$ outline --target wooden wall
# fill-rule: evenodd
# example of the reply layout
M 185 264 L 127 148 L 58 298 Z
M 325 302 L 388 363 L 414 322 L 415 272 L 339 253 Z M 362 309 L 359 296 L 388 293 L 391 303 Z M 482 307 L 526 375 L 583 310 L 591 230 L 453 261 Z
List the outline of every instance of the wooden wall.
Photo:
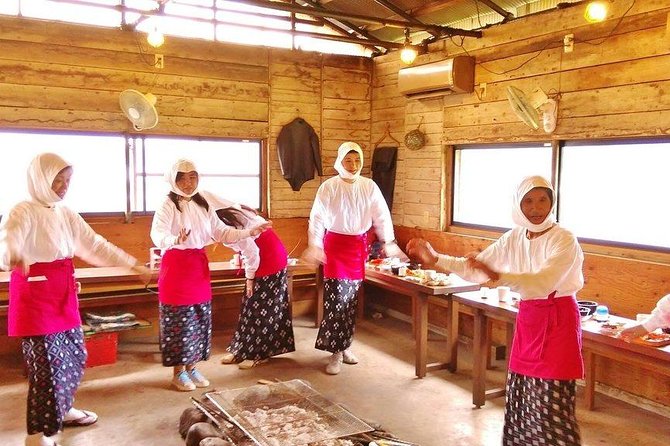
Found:
M 153 49 L 146 44 L 144 35 L 121 30 L 0 16 L 0 128 L 66 130 L 135 133 L 119 108 L 118 95 L 122 90 L 130 88 L 155 94 L 160 118 L 158 127 L 142 132 L 148 134 L 268 139 L 270 160 L 268 170 L 271 218 L 308 217 L 316 189 L 322 180 L 334 174 L 332 167 L 338 146 L 344 141 L 354 139 L 369 151 L 372 61 L 367 58 L 319 54 L 169 37 L 160 49 Z M 325 177 L 306 182 L 300 191 L 294 192 L 282 177 L 276 153 L 275 139 L 282 127 L 296 117 L 301 117 L 314 127 L 322 143 L 322 159 Z M 154 53 L 164 54 L 164 69 L 154 68 Z
M 586 24 L 581 5 L 531 16 L 485 30 L 481 39 L 458 39 L 447 39 L 431 46 L 428 54 L 420 55 L 415 65 L 468 53 L 476 58 L 475 84 L 487 83 L 486 93 L 455 94 L 429 99 L 408 99 L 397 91 L 397 74 L 402 65 L 395 54 L 374 58 L 372 142 L 381 137 L 388 123 L 397 139 L 416 127 L 424 117 L 422 128 L 428 135 L 428 144 L 418 151 L 410 151 L 404 145 L 400 148 L 393 214 L 397 237 L 401 245 L 412 237 L 421 236 L 430 240 L 439 250 L 457 255 L 484 248 L 496 237 L 495 233 L 469 231 L 448 226 L 448 218 L 453 144 L 601 138 L 670 136 L 670 101 L 667 93 L 670 81 L 670 0 L 637 1 L 615 29 L 618 20 L 630 5 L 629 1 L 613 0 L 610 19 L 600 24 Z M 636 314 L 649 312 L 659 298 L 670 292 L 670 257 L 667 253 L 584 245 L 586 284 L 579 297 L 606 303 L 613 313 L 634 318 Z M 546 92 L 560 92 L 559 115 L 556 131 L 551 135 L 532 130 L 517 119 L 506 101 L 505 90 L 511 84 L 528 91 L 541 86 Z M 670 406 L 670 383 L 662 377 L 610 361 L 602 361 L 598 380 Z M 372 297 L 400 311 L 408 312 L 407 306 L 387 295 Z M 572 53 L 563 53 L 563 36 L 573 32 L 576 42 Z M 439 324 L 442 316 L 437 308 L 431 310 L 432 320 Z

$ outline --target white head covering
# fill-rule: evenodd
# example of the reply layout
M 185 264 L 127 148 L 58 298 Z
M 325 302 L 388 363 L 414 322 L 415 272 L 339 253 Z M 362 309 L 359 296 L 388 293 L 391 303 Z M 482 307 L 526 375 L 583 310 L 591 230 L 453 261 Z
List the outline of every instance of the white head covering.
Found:
M 57 202 L 62 200 L 52 189 L 53 181 L 60 171 L 67 167 L 72 166 L 59 156 L 53 153 L 43 153 L 36 156 L 31 162 L 27 170 L 28 189 L 31 199 L 46 206 L 51 206 Z
M 166 182 L 170 185 L 170 190 L 176 194 L 185 197 L 189 198 L 198 193 L 199 184 L 194 190 L 191 194 L 187 195 L 177 186 L 176 181 L 176 177 L 179 172 L 185 173 L 193 171 L 197 172 L 198 171 L 195 165 L 192 161 L 185 159 L 180 159 L 166 172 L 165 177 Z
M 364 157 L 363 156 L 363 152 L 359 144 L 352 142 L 345 142 L 341 144 L 338 150 L 338 155 L 336 160 L 334 166 L 338 173 L 342 178 L 350 180 L 354 180 L 358 178 L 362 169 Z M 360 158 L 360 167 L 357 172 L 353 174 L 347 171 L 342 164 L 343 158 L 351 151 L 355 151 L 359 154 Z
M 555 193 L 550 182 L 540 176 L 530 176 L 523 179 L 519 185 L 513 199 L 512 212 L 512 218 L 515 224 L 524 228 L 532 232 L 541 232 L 551 227 L 556 221 L 554 213 L 556 201 Z M 538 187 L 542 188 L 546 188 L 552 191 L 552 208 L 545 220 L 540 224 L 534 224 L 529 221 L 523 213 L 521 209 L 521 202 L 526 194 L 533 189 Z

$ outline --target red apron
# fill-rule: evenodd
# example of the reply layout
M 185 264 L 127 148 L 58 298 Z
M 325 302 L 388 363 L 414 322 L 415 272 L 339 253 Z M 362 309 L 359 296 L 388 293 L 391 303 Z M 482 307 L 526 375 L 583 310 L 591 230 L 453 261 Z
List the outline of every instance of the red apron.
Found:
M 546 299 L 524 300 L 520 301 L 510 359 L 509 369 L 514 372 L 528 376 L 544 379 L 570 380 L 583 378 L 584 369 L 581 348 L 581 322 L 575 296 L 555 297 L 555 291 Z
M 363 280 L 365 276 L 365 262 L 368 254 L 367 245 L 367 234 L 353 235 L 347 235 L 330 232 L 326 232 L 324 239 L 324 251 L 327 263 L 324 266 L 324 278 L 344 279 Z
M 287 251 L 276 233 L 273 229 L 268 229 L 254 240 L 259 249 L 260 256 L 260 260 L 258 268 L 255 274 L 256 277 L 262 277 L 278 273 L 286 268 L 288 255 Z
M 162 256 L 158 280 L 159 296 L 159 301 L 164 304 L 173 305 L 189 305 L 198 304 L 210 301 L 212 297 L 209 266 L 208 258 L 204 249 L 169 249 Z
M 64 259 L 46 263 L 37 263 L 30 265 L 27 277 L 18 269 L 13 270 L 10 277 L 9 294 L 8 330 L 9 336 L 18 336 L 23 337 L 44 335 L 57 333 L 81 326 L 81 320 L 80 316 L 74 276 L 74 268 L 72 259 Z

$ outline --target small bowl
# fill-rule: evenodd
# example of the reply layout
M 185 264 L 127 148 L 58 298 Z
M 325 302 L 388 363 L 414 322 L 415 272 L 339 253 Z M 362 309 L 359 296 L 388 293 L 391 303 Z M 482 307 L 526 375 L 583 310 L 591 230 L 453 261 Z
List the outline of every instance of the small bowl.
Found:
M 589 313 L 586 315 L 591 315 L 596 312 L 595 311 L 598 305 L 598 303 L 594 301 L 593 301 L 579 300 L 581 301 L 577 301 L 577 303 L 580 309 L 580 313 L 583 317 L 585 315 L 581 313 L 581 308 L 583 307 L 588 309 Z
M 585 306 L 579 305 L 579 312 L 581 317 L 586 317 L 591 315 L 592 313 L 590 309 L 589 308 Z

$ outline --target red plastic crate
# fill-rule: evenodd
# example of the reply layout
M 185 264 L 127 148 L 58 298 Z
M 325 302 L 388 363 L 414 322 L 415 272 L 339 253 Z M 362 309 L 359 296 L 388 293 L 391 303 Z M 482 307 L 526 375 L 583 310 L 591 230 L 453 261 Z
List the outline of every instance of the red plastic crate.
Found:
M 117 360 L 118 333 L 114 332 L 102 333 L 94 334 L 85 338 L 85 344 L 88 354 L 86 363 L 86 367 L 93 367 L 101 365 L 114 364 Z

